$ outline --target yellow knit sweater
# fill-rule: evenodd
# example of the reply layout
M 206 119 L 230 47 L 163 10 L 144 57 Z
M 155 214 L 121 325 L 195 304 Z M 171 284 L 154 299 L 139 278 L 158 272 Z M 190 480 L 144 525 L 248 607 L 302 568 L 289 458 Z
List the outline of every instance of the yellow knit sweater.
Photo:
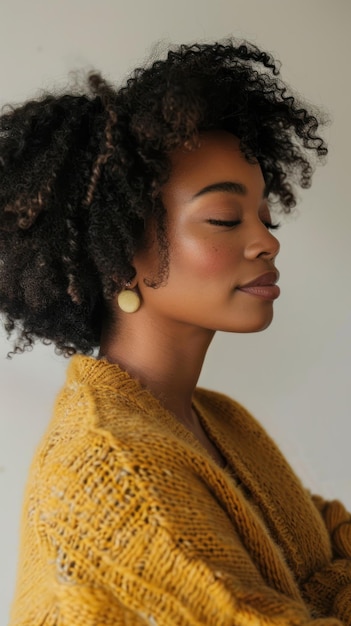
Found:
M 351 623 L 351 518 L 339 502 L 327 503 L 308 494 L 261 426 L 239 405 L 221 394 L 199 389 L 194 393 L 194 404 L 204 428 L 228 462 L 227 470 L 220 469 L 193 435 L 145 389 L 114 365 L 88 357 L 74 356 L 68 370 L 67 383 L 57 399 L 54 416 L 33 460 L 26 492 L 17 589 L 12 609 L 11 626 L 258 626 L 289 625 L 334 626 Z

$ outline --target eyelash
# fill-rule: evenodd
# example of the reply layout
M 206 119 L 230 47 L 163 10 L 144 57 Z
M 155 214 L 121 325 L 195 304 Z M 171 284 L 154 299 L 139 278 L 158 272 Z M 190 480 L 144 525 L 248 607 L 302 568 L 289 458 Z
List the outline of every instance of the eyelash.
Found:
M 208 221 L 211 225 L 220 226 L 224 226 L 229 228 L 233 228 L 239 225 L 240 225 L 241 221 L 227 221 L 223 220 L 209 219 Z M 281 224 L 278 224 L 280 223 L 274 224 L 266 222 L 263 224 L 270 230 L 275 230 L 279 228 Z

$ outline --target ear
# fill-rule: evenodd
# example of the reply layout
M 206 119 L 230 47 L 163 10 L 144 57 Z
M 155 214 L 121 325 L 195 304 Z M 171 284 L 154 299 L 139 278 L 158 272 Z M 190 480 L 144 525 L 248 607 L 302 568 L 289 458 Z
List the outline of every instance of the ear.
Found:
M 135 274 L 133 278 L 129 281 L 126 283 L 126 287 L 127 287 L 130 289 L 134 289 L 137 285 L 139 281 L 138 279 L 138 275 L 136 270 L 134 266 L 133 269 L 135 270 Z
M 150 223 L 142 241 L 135 252 L 132 260 L 132 264 L 135 274 L 130 281 L 130 287 L 132 288 L 138 285 L 142 288 L 149 281 L 149 277 L 159 274 L 159 265 L 160 261 L 159 246 L 157 238 L 156 225 Z
M 139 279 L 137 271 L 133 263 L 132 269 L 134 272 L 131 279 L 130 280 L 125 282 L 120 288 L 121 291 L 125 288 L 130 289 L 134 289 L 137 285 L 139 281 Z M 120 280 L 115 275 L 111 277 L 116 283 L 120 284 Z

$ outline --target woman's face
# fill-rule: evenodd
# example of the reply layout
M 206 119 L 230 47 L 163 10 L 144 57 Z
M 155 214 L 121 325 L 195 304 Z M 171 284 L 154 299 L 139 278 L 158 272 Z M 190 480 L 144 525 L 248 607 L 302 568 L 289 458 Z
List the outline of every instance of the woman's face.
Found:
M 201 134 L 201 146 L 191 152 L 179 148 L 172 156 L 172 174 L 163 189 L 162 199 L 167 212 L 167 232 L 169 244 L 169 273 L 166 283 L 155 289 L 147 286 L 143 280 L 157 277 L 159 270 L 159 252 L 155 236 L 150 232 L 150 244 L 137 254 L 134 265 L 137 272 L 138 286 L 142 299 L 142 306 L 156 323 L 164 324 L 169 322 L 213 331 L 218 330 L 233 332 L 255 332 L 268 327 L 273 315 L 273 301 L 279 294 L 279 288 L 273 285 L 278 278 L 274 263 L 279 250 L 279 243 L 269 230 L 271 218 L 267 202 L 264 196 L 265 184 L 260 166 L 248 163 L 240 152 L 238 139 L 225 131 L 211 131 Z M 245 288 L 252 281 L 262 284 Z

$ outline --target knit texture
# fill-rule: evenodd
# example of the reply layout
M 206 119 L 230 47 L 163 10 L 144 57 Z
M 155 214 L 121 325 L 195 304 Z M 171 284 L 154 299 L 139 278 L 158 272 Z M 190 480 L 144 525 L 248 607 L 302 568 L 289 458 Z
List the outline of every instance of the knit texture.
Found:
M 18 579 L 10 626 L 303 626 L 351 625 L 351 518 L 340 503 L 314 498 L 305 490 L 269 436 L 243 407 L 221 394 L 197 388 L 194 394 L 194 407 L 206 432 L 229 464 L 221 470 L 196 438 L 146 389 L 117 366 L 77 354 L 69 365 L 66 384 L 57 399 L 53 417 L 32 462 L 24 503 Z

